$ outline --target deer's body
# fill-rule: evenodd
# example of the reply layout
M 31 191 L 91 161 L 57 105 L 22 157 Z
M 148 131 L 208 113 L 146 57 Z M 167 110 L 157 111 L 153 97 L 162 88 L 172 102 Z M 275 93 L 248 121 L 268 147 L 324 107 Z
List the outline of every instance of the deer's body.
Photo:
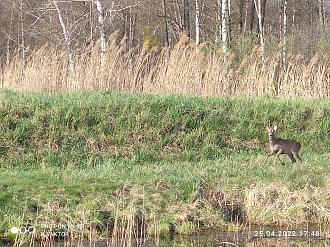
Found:
M 267 128 L 268 133 L 269 137 L 269 143 L 271 152 L 269 154 L 264 162 L 265 163 L 270 156 L 275 155 L 276 155 L 282 164 L 285 164 L 280 160 L 279 155 L 283 154 L 287 154 L 290 159 L 291 159 L 292 163 L 295 163 L 297 159 L 301 162 L 302 162 L 301 158 L 299 156 L 299 151 L 301 147 L 300 143 L 294 140 L 289 140 L 278 138 L 276 136 L 277 125 L 273 126 L 269 125 Z

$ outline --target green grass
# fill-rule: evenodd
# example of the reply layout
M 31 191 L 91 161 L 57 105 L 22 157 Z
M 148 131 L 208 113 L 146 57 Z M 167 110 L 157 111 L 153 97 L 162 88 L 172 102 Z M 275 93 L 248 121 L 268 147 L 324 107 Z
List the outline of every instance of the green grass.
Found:
M 0 93 L 0 131 L 1 155 L 0 166 L 15 166 L 23 162 L 29 166 L 43 164 L 60 167 L 73 164 L 79 167 L 92 166 L 107 158 L 136 160 L 142 163 L 147 161 L 216 159 L 242 151 L 259 152 L 264 150 L 268 139 L 264 129 L 268 122 L 275 122 L 279 125 L 281 137 L 298 139 L 303 145 L 305 151 L 321 153 L 327 151 L 330 144 L 328 130 L 330 126 L 330 100 L 292 100 L 265 98 L 212 98 L 180 96 L 156 96 L 140 94 L 106 93 L 59 93 L 55 94 L 37 93 L 15 93 L 6 91 Z
M 281 166 L 275 157 L 265 166 L 261 165 L 264 156 L 258 155 L 238 155 L 220 160 L 192 162 L 167 162 L 139 163 L 109 160 L 93 168 L 83 168 L 67 167 L 60 169 L 53 167 L 31 169 L 13 168 L 2 170 L 0 174 L 0 188 L 6 188 L 0 192 L 0 217 L 2 234 L 6 235 L 9 228 L 24 222 L 31 222 L 35 225 L 57 221 L 64 223 L 78 224 L 85 221 L 89 225 L 110 223 L 116 216 L 127 213 L 130 203 L 134 201 L 134 209 L 131 213 L 136 214 L 142 212 L 152 223 L 155 219 L 164 228 L 174 225 L 179 233 L 191 224 L 199 225 L 203 228 L 226 226 L 232 222 L 226 220 L 226 211 L 214 203 L 203 188 L 222 191 L 227 195 L 228 201 L 233 200 L 245 204 L 244 199 L 250 189 L 259 184 L 266 187 L 270 185 L 279 185 L 278 194 L 283 188 L 303 194 L 309 200 L 317 197 L 320 201 L 318 205 L 329 206 L 328 184 L 330 169 L 329 163 L 330 153 L 322 155 L 303 155 L 304 163 L 291 166 Z M 291 209 L 277 208 L 282 198 L 274 199 L 272 214 L 279 214 L 291 210 L 293 206 L 299 205 L 299 210 L 312 207 L 313 203 L 298 199 L 289 202 Z M 272 223 L 268 215 L 264 215 L 262 219 L 254 223 Z M 287 217 L 281 222 L 293 226 L 295 218 L 291 215 L 290 221 Z M 103 219 L 99 212 L 109 212 L 109 216 Z M 308 223 L 322 223 L 318 218 Z M 50 202 L 56 202 L 56 206 L 47 206 Z M 298 221 L 302 215 L 296 215 Z M 261 193 L 270 192 L 272 188 Z M 252 224 L 255 219 L 251 218 Z
M 330 204 L 329 190 L 330 172 L 329 131 L 330 123 L 330 100 L 292 100 L 269 98 L 212 98 L 180 96 L 156 96 L 141 94 L 129 94 L 105 92 L 95 93 L 17 93 L 2 91 L 0 98 L 0 237 L 8 236 L 8 229 L 12 226 L 29 223 L 34 225 L 57 222 L 75 224 L 83 222 L 92 229 L 98 229 L 97 234 L 101 237 L 107 235 L 107 224 L 125 226 L 131 216 L 143 218 L 149 225 L 149 231 L 160 235 L 167 234 L 172 227 L 179 234 L 192 233 L 198 228 L 207 228 L 223 226 L 233 226 L 232 217 L 244 212 L 244 221 L 253 224 L 281 225 L 322 224 L 330 219 L 327 209 Z M 262 164 L 266 154 L 267 138 L 265 127 L 269 121 L 275 122 L 279 125 L 281 137 L 298 139 L 302 144 L 301 156 L 304 163 L 291 165 L 287 157 L 283 157 L 288 165 L 282 166 L 275 157 L 270 158 L 266 165 Z M 234 205 L 235 211 L 226 204 Z

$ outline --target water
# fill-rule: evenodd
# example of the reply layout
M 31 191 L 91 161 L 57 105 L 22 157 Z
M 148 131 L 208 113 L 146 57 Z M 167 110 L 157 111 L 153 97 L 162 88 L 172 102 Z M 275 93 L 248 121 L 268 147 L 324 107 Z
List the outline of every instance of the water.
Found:
M 115 241 L 111 238 L 98 241 L 72 242 L 55 242 L 42 244 L 38 243 L 30 244 L 24 246 L 47 247 L 91 247 L 106 247 L 110 246 L 123 247 L 183 247 L 187 246 L 198 247 L 245 246 L 265 246 L 316 246 L 330 246 L 330 238 L 329 231 L 327 231 L 315 228 L 305 229 L 287 229 L 264 227 L 260 227 L 243 231 L 229 232 L 212 230 L 214 231 L 208 231 L 192 236 L 180 236 L 176 235 L 169 238 L 161 239 L 149 239 L 145 240 L 141 239 L 137 239 L 130 241 L 122 239 Z

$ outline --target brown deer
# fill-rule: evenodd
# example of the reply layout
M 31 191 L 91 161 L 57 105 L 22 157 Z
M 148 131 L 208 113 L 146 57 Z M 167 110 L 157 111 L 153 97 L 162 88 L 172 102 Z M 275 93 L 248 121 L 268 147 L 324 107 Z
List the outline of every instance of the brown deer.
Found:
M 302 162 L 301 158 L 299 156 L 299 151 L 301 147 L 300 143 L 294 140 L 287 140 L 279 138 L 276 137 L 277 126 L 272 126 L 270 123 L 266 128 L 268 132 L 269 138 L 269 142 L 271 153 L 270 152 L 264 162 L 264 164 L 265 164 L 269 157 L 275 154 L 277 158 L 278 158 L 282 165 L 286 165 L 280 160 L 279 155 L 283 154 L 287 154 L 293 163 L 295 163 L 297 158 L 300 162 Z

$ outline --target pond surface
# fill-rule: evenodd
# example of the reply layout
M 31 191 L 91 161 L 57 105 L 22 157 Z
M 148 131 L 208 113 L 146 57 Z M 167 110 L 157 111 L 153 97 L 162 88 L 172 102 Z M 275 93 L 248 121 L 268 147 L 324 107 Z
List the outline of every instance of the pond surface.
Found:
M 59 242 L 33 243 L 20 246 L 50 247 L 109 247 L 107 246 L 116 247 L 182 247 L 189 246 L 194 247 L 249 246 L 291 246 L 330 246 L 330 230 L 323 230 L 319 228 L 307 228 L 295 229 L 263 227 L 254 228 L 250 228 L 243 231 L 228 232 L 226 231 L 219 231 L 213 230 L 190 236 L 181 236 L 177 235 L 164 239 L 137 239 L 133 240 L 123 239 L 119 239 L 115 240 L 110 238 L 98 241 L 70 242 Z M 21 245 L 7 245 L 10 246 L 19 246 Z

